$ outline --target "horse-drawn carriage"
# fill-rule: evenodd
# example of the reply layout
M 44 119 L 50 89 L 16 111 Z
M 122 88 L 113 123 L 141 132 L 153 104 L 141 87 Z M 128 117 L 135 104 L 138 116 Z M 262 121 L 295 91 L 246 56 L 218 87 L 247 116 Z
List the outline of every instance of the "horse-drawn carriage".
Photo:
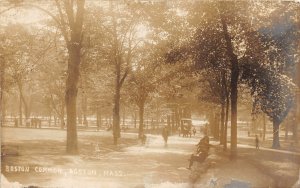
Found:
M 181 121 L 180 134 L 184 135 L 182 136 L 185 137 L 189 137 L 187 136 L 191 137 L 192 133 L 192 119 L 184 118 L 182 118 Z

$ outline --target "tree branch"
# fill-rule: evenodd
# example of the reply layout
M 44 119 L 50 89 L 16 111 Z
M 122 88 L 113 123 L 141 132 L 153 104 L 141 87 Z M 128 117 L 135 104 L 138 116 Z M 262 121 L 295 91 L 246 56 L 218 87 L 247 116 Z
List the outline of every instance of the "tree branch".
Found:
M 65 0 L 64 3 L 64 5 L 68 19 L 70 27 L 71 29 L 74 25 L 74 18 L 73 5 L 73 1 L 71 1 L 71 5 L 69 1 L 70 0 Z
M 124 82 L 124 81 L 126 78 L 129 72 L 129 68 L 128 66 L 123 76 L 120 81 L 120 86 L 122 86 Z
M 60 25 L 61 31 L 65 40 L 67 47 L 68 49 L 69 47 L 69 40 L 70 42 L 67 32 L 66 24 L 64 20 L 64 16 L 62 10 L 62 9 L 59 2 L 57 1 L 59 0 L 55 0 L 56 4 L 60 17 L 61 20 Z

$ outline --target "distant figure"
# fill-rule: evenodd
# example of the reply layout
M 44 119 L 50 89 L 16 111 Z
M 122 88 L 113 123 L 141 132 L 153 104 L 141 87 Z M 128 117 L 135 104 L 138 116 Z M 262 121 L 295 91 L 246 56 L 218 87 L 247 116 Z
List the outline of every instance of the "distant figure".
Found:
M 37 128 L 38 124 L 38 119 L 34 118 L 32 118 L 31 121 L 31 127 L 33 128 Z
M 37 128 L 42 128 L 41 125 L 41 121 L 38 117 L 36 120 L 36 124 Z
M 182 136 L 185 137 L 187 136 L 187 131 L 185 126 L 183 126 L 182 131 Z
M 15 125 L 13 126 L 18 127 L 18 120 L 19 119 L 15 118 L 14 123 Z
M 196 132 L 196 128 L 194 126 L 193 130 L 193 134 L 195 137 Z
M 181 132 L 181 128 L 179 126 L 178 129 L 178 133 L 180 137 Z
M 145 145 L 147 138 L 147 137 L 144 133 L 141 137 L 142 145 Z
M 35 118 L 31 118 L 31 123 L 30 127 L 33 128 L 35 123 Z
M 255 139 L 256 149 L 259 149 L 259 139 L 257 135 L 254 135 L 257 137 Z
M 112 124 L 107 124 L 107 129 L 105 130 L 109 131 L 112 130 Z
M 167 144 L 168 138 L 169 134 L 168 136 L 168 131 L 166 127 L 164 127 L 162 131 L 162 136 L 165 142 L 165 147 Z

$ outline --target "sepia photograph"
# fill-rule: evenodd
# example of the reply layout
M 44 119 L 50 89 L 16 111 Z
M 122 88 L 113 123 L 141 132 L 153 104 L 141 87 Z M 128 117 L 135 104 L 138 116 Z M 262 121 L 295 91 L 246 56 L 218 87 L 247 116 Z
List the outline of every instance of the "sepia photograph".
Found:
M 107 0 L 0 0 L 0 96 L 1 188 L 300 188 L 300 0 Z

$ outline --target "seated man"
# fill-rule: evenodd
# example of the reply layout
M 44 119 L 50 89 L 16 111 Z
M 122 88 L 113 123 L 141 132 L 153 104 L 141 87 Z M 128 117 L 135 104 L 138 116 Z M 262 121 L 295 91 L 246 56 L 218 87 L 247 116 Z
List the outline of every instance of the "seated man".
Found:
M 188 169 L 191 169 L 191 165 L 192 166 L 194 161 L 200 162 L 200 163 L 204 161 L 207 158 L 209 149 L 209 137 L 206 135 L 205 135 L 196 146 L 198 146 L 196 153 L 197 154 L 192 154 L 190 159 L 188 160 L 190 161 Z
M 209 147 L 209 138 L 206 134 L 199 142 L 196 146 L 197 146 L 197 153 L 202 152 L 200 151 L 208 153 Z

